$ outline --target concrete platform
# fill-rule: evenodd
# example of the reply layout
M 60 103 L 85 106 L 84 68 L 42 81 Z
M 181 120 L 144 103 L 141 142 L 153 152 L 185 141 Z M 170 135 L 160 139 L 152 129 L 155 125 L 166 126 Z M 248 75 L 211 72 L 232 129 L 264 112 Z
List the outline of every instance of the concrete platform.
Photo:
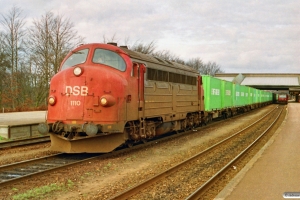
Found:
M 4 113 L 0 113 L 0 136 L 7 139 L 19 139 L 24 138 L 35 137 L 40 136 L 40 135 L 37 130 L 38 123 L 45 122 L 46 111 L 33 111 L 31 112 L 22 112 Z
M 262 199 L 266 200 L 270 199 L 274 200 L 295 197 L 299 195 L 297 199 L 300 199 L 300 122 L 300 103 L 288 103 L 288 113 L 283 123 L 272 138 L 265 146 L 236 176 L 219 194 L 215 199 L 219 200 L 223 199 L 230 200 L 242 199 L 245 200 Z M 289 195 L 285 193 L 289 191 Z

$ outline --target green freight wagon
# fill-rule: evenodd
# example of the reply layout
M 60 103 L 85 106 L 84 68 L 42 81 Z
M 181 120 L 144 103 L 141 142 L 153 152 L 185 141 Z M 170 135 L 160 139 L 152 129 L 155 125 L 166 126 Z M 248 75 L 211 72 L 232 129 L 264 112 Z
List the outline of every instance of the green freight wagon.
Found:
M 240 87 L 240 96 L 241 104 L 242 106 L 246 106 L 250 103 L 248 103 L 248 99 L 249 87 L 242 85 Z
M 204 106 L 202 110 L 203 121 L 206 123 L 210 121 L 214 118 L 221 117 L 230 117 L 238 113 L 242 113 L 259 107 L 267 104 L 272 101 L 272 96 L 270 92 L 260 90 L 250 87 L 242 85 L 237 84 L 206 75 L 201 75 L 202 79 Z
M 256 89 L 254 89 L 254 95 L 253 93 L 254 97 L 253 101 L 255 108 L 258 108 L 260 103 L 259 99 L 260 100 L 259 98 L 260 90 Z
M 212 118 L 223 117 L 231 117 L 234 112 L 234 101 L 235 99 L 233 98 L 235 91 L 235 85 L 234 83 L 223 80 L 213 77 L 207 75 L 203 75 L 202 78 L 204 94 L 204 99 L 205 115 L 209 122 Z
M 262 103 L 264 103 L 268 102 L 268 92 L 266 91 L 262 91 L 262 96 L 261 100 L 262 98 Z
M 242 90 L 241 85 L 235 84 L 235 88 L 234 101 L 234 107 L 239 107 L 243 106 L 241 95 Z
M 270 102 L 271 103 L 273 99 L 273 93 L 272 92 L 268 92 L 268 102 Z
M 269 102 L 271 103 L 273 100 L 273 93 L 271 92 L 269 92 Z
M 265 106 L 266 105 L 272 102 L 272 93 L 268 91 L 262 91 L 262 104 L 263 102 Z
M 253 106 L 253 97 L 252 99 L 253 92 L 253 88 L 246 86 L 245 85 L 244 91 L 245 103 L 245 107 L 246 111 L 248 111 L 252 109 L 253 108 L 252 104 Z
M 222 80 L 221 98 L 221 107 L 224 108 L 229 108 L 233 107 L 234 103 L 234 99 L 232 95 L 234 94 L 234 84 L 231 82 L 227 82 L 229 81 Z
M 249 96 L 248 100 L 249 98 L 248 102 L 252 110 L 253 108 L 254 110 L 254 93 L 255 89 L 251 87 L 249 87 Z
M 261 102 L 264 103 L 266 102 L 266 92 L 265 91 L 261 91 Z
M 204 94 L 204 105 L 206 113 L 208 111 L 220 110 L 222 107 L 221 91 L 222 85 L 222 80 L 206 75 L 203 75 L 202 78 Z

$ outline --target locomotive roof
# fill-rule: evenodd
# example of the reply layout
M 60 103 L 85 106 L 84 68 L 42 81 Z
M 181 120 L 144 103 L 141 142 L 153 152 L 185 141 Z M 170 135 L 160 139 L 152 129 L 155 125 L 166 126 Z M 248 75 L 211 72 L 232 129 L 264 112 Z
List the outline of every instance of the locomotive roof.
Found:
M 143 61 L 148 62 L 155 64 L 159 65 L 158 66 L 154 68 L 160 68 L 159 66 L 163 65 L 171 68 L 178 69 L 192 73 L 194 73 L 198 74 L 198 71 L 194 69 L 191 67 L 174 62 L 169 61 L 149 55 L 134 51 L 130 50 L 126 47 L 119 47 L 124 51 L 132 58 Z M 150 66 L 154 66 L 156 65 L 152 65 Z

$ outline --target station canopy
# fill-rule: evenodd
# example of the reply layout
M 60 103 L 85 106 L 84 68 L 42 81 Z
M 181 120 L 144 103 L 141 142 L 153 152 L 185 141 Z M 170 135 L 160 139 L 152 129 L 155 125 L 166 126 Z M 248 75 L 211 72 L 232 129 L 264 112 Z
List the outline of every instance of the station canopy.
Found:
M 251 73 L 240 74 L 230 73 L 219 73 L 214 75 L 216 76 L 214 77 L 224 80 L 232 82 L 237 84 L 244 85 L 259 89 L 266 90 L 271 90 L 281 92 L 281 91 L 285 91 L 288 93 L 298 95 L 300 94 L 300 74 L 279 74 L 257 73 L 259 74 Z

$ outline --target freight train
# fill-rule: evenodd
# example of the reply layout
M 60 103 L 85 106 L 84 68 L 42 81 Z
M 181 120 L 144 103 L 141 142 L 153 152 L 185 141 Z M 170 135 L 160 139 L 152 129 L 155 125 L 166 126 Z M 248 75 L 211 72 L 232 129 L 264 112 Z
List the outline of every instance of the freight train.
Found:
M 115 44 L 104 44 L 95 43 L 82 45 L 71 51 L 62 62 L 59 72 L 51 78 L 48 102 L 48 109 L 46 122 L 39 125 L 38 129 L 40 133 L 45 134 L 50 133 L 51 143 L 51 150 L 70 153 L 91 152 L 109 152 L 124 144 L 130 146 L 135 143 L 148 140 L 171 131 L 183 131 L 209 123 L 213 118 L 224 117 L 230 117 L 236 114 L 268 104 L 272 102 L 272 93 L 236 84 L 205 75 L 201 76 L 198 71 L 187 66 L 130 50 L 125 46 L 119 47 Z

